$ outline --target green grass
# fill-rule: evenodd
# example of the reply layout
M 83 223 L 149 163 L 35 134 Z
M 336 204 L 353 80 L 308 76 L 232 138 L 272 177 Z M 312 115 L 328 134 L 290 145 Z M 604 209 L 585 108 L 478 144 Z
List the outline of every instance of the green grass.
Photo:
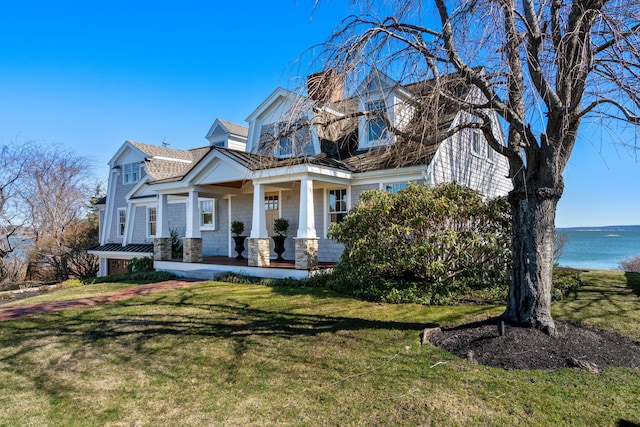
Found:
M 48 314 L 0 323 L 0 425 L 76 426 L 165 425 L 211 425 L 394 426 L 439 425 L 615 426 L 622 420 L 639 424 L 640 370 L 610 369 L 598 376 L 572 369 L 557 371 L 508 371 L 485 367 L 459 359 L 431 345 L 419 346 L 419 333 L 426 327 L 462 322 L 501 313 L 502 306 L 429 307 L 414 305 L 392 305 L 362 302 L 321 289 L 292 288 L 207 282 L 168 292 L 158 293 L 112 304 Z M 637 292 L 620 273 L 586 273 L 587 287 L 554 306 L 556 315 L 619 331 L 638 340 L 637 328 L 640 301 Z M 70 299 L 74 292 L 87 292 L 83 287 L 66 290 Z

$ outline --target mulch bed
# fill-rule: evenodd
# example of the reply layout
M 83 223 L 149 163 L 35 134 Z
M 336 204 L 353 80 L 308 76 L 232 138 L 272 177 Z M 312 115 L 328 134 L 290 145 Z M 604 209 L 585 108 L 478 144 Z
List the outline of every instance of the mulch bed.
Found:
M 495 318 L 482 321 L 453 327 L 441 328 L 431 331 L 427 338 L 430 342 L 460 357 L 472 360 L 484 365 L 507 369 L 532 369 L 555 370 L 570 366 L 576 366 L 598 372 L 605 368 L 614 367 L 640 368 L 640 346 L 629 339 L 613 333 L 593 329 L 563 321 L 555 320 L 558 334 L 556 338 L 552 338 L 539 330 L 532 328 L 505 326 L 505 334 L 500 337 L 497 325 L 499 320 Z

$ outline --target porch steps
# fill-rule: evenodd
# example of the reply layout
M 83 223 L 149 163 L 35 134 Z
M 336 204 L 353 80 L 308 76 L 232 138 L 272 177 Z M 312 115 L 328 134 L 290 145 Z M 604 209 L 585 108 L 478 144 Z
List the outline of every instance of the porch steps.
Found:
M 167 270 L 173 273 L 177 275 L 177 276 L 195 279 L 208 280 L 214 280 L 228 273 L 228 271 L 201 269 L 196 270 L 183 271 L 175 270 Z

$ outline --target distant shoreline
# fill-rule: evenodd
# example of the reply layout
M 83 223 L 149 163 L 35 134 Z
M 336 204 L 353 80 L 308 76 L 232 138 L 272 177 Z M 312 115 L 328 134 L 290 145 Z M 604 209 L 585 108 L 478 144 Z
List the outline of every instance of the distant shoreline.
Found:
M 610 226 L 591 226 L 569 227 L 557 227 L 556 230 L 561 232 L 564 231 L 640 231 L 640 225 L 612 225 Z

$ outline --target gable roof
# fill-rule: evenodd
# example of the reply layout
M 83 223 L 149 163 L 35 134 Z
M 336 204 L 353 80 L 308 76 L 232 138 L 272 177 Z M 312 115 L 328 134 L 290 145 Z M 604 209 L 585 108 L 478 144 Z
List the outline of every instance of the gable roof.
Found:
M 248 127 L 237 124 L 220 119 L 217 119 L 228 131 L 231 134 L 237 135 L 246 138 L 248 135 L 248 131 L 249 131 Z
M 146 167 L 147 173 L 155 180 L 163 179 L 185 175 L 190 170 L 209 152 L 210 148 L 208 147 L 203 147 L 195 149 L 182 151 L 180 150 L 171 150 L 174 151 L 180 151 L 179 155 L 183 156 L 183 160 L 189 159 L 190 162 L 170 160 L 163 158 L 152 158 L 146 161 Z M 165 148 L 163 147 L 155 147 L 158 148 Z
M 189 161 L 193 161 L 193 156 L 190 152 L 193 150 L 182 150 L 170 148 L 163 146 L 152 145 L 133 141 L 125 141 L 128 143 L 137 148 L 149 157 L 159 157 L 167 159 Z

